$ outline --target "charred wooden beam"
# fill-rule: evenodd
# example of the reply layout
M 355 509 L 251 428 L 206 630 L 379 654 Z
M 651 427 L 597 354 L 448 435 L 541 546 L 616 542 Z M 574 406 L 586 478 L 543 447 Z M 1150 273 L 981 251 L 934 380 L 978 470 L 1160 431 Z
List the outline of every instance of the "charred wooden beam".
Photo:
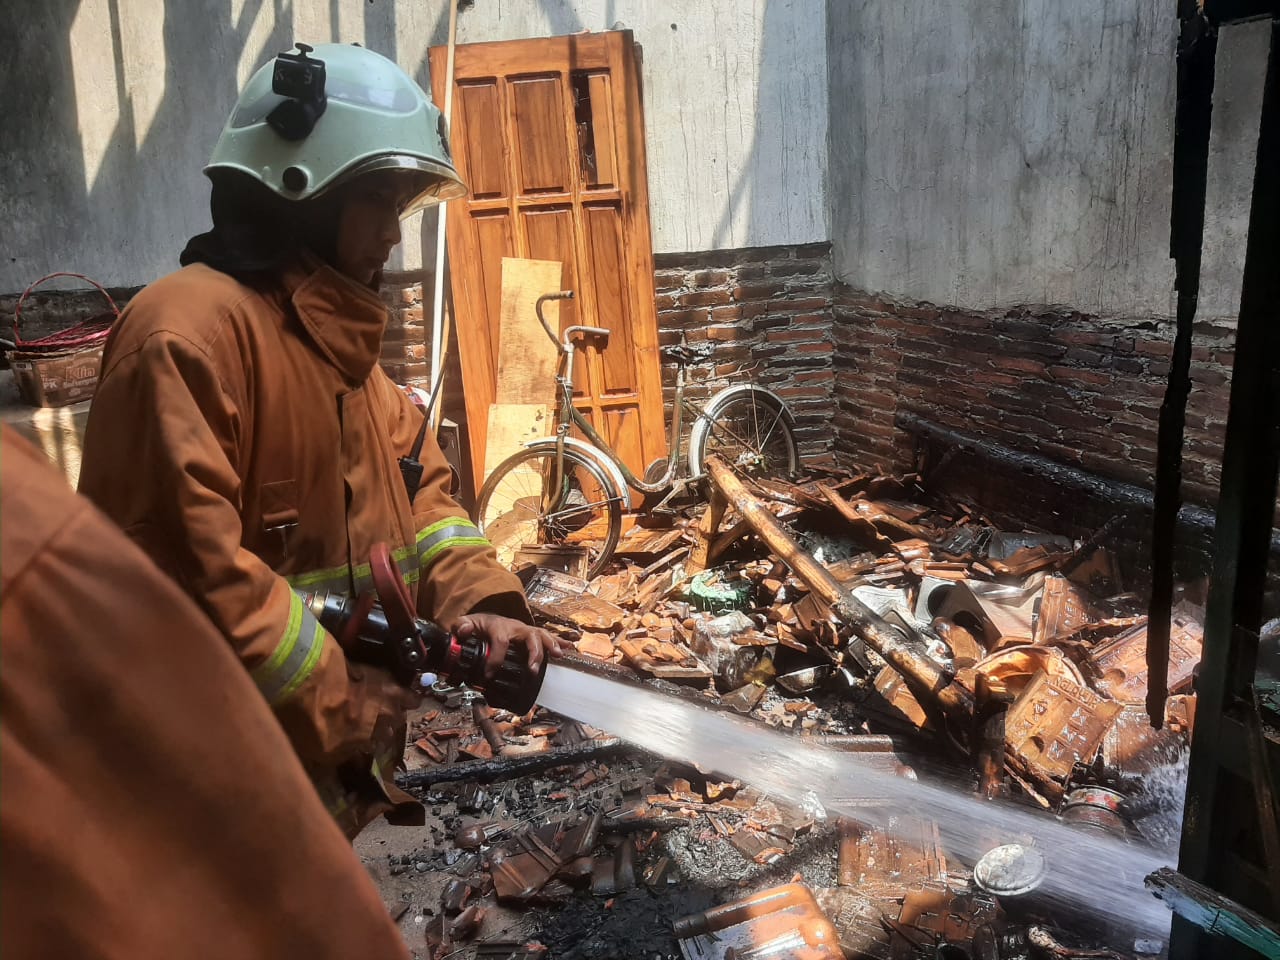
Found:
M 620 739 L 611 737 L 604 739 L 590 740 L 568 747 L 562 747 L 541 753 L 505 757 L 447 765 L 402 774 L 396 778 L 396 784 L 405 789 L 427 787 L 446 782 L 474 781 L 488 783 L 515 778 L 561 766 L 570 766 L 615 755 L 635 749 Z
M 472 715 L 473 721 L 482 734 L 496 757 L 505 747 L 505 740 L 498 731 L 490 713 L 490 708 L 479 702 L 475 702 L 472 707 Z
M 1269 551 L 1275 541 L 1272 527 L 1280 465 L 1280 405 L 1275 384 L 1280 381 L 1280 218 L 1280 54 L 1280 20 L 1272 20 L 1262 101 L 1229 404 L 1224 442 L 1213 573 L 1205 615 L 1203 655 L 1196 684 L 1198 702 L 1190 758 L 1178 869 L 1185 877 L 1242 898 L 1252 894 L 1226 860 L 1241 842 L 1229 811 L 1241 788 L 1225 775 L 1220 757 L 1230 725 L 1228 713 L 1249 694 L 1255 676 L 1259 628 L 1263 625 Z M 1191 937 L 1184 924 L 1175 923 L 1170 948 L 1172 960 L 1204 957 L 1202 937 Z M 1244 789 L 1258 789 L 1255 781 Z
M 1081 492 L 1110 503 L 1138 508 L 1134 513 L 1149 514 L 1154 504 L 1152 492 L 1125 482 L 1106 479 L 1079 468 L 1061 464 L 1043 456 L 1013 449 L 1000 443 L 937 424 L 910 411 L 900 410 L 895 417 L 895 425 L 905 431 L 951 448 L 956 447 L 989 462 L 1046 479 L 1064 488 Z M 1215 515 L 1212 511 L 1184 503 L 1178 513 L 1178 526 L 1208 538 L 1215 529 Z M 1271 531 L 1270 550 L 1280 555 L 1280 531 Z
M 1202 15 L 1183 17 L 1177 52 L 1177 96 L 1175 118 L 1171 228 L 1171 255 L 1174 259 L 1177 296 L 1176 330 L 1166 390 L 1159 413 L 1151 552 L 1152 575 L 1147 642 L 1148 689 L 1147 708 L 1153 727 L 1162 727 L 1168 690 L 1167 672 L 1174 584 L 1174 558 L 1178 511 L 1181 505 L 1182 454 L 1186 406 L 1191 386 L 1190 374 L 1192 329 L 1196 314 L 1201 266 L 1217 32 Z
M 921 703 L 936 706 L 949 717 L 968 723 L 973 711 L 972 695 L 961 686 L 934 660 L 905 640 L 897 630 L 854 596 L 821 564 L 803 550 L 766 507 L 748 491 L 731 469 L 714 457 L 708 460 L 707 471 L 713 484 L 751 526 L 774 554 L 822 600 L 828 604 L 837 618 L 902 675 Z

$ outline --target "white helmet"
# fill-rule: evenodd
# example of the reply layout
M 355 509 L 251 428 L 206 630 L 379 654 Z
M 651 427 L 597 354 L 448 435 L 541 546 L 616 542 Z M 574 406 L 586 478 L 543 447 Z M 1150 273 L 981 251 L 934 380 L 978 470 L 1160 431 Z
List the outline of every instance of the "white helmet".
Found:
M 401 170 L 419 177 L 424 186 L 402 213 L 404 217 L 432 203 L 464 196 L 467 192 L 450 157 L 443 117 L 417 84 L 393 62 L 365 47 L 326 43 L 314 48 L 298 43 L 299 54 L 284 54 L 258 70 L 243 90 L 204 170 L 208 176 L 219 170 L 233 170 L 252 177 L 286 200 L 303 200 L 316 197 L 357 176 L 380 170 Z

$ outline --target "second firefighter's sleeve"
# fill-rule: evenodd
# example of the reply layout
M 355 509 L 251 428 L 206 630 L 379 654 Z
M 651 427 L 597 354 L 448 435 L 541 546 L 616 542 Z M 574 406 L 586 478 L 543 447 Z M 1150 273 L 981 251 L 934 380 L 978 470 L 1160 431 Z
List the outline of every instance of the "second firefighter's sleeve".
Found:
M 105 370 L 96 393 L 86 437 L 80 487 L 193 596 L 228 640 L 273 710 L 305 763 L 333 764 L 366 749 L 379 713 L 377 698 L 366 693 L 363 672 L 350 673 L 343 653 L 283 578 L 241 545 L 240 480 L 235 465 L 241 457 L 244 405 L 234 371 L 223 376 L 202 348 L 177 335 L 157 331 Z
M 451 470 L 434 436 L 426 435 L 419 458 L 424 468 L 421 483 L 412 504 L 420 574 L 418 614 L 450 628 L 467 613 L 493 613 L 532 623 L 520 580 L 499 562 L 495 551 L 450 493 Z M 386 399 L 391 419 L 390 428 L 393 448 L 400 457 L 411 451 L 424 419 L 413 401 L 378 370 L 374 376 Z

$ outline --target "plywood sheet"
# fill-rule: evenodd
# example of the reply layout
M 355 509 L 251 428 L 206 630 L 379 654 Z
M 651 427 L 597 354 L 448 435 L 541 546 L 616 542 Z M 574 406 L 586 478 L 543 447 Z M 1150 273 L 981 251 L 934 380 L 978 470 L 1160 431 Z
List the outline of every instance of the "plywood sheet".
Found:
M 484 473 L 486 478 L 505 459 L 522 449 L 526 443 L 547 435 L 550 429 L 551 420 L 549 408 L 546 404 L 495 404 L 489 410 Z
M 536 305 L 539 296 L 562 289 L 562 263 L 556 260 L 538 260 L 504 257 L 502 261 L 499 344 L 495 404 L 552 404 L 555 399 L 555 377 L 559 354 L 556 346 L 547 335 L 537 318 Z M 552 329 L 559 333 L 559 301 L 548 301 L 543 311 Z

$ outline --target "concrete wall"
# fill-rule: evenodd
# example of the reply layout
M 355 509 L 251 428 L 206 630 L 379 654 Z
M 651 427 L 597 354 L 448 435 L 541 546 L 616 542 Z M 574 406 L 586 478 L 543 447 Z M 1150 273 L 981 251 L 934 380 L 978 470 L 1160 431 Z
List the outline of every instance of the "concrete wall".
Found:
M 322 41 L 363 42 L 409 66 L 425 82 L 424 51 L 444 30 L 431 5 L 350 0 L 285 4 L 280 0 L 207 0 L 199 5 L 170 0 L 52 0 L 27 6 L 9 25 L 17 41 L 0 67 L 6 99 L 6 135 L 0 139 L 0 169 L 5 170 L 5 189 L 0 198 L 0 222 L 4 223 L 0 292 L 19 290 L 41 274 L 60 268 L 84 272 L 110 285 L 135 286 L 173 269 L 186 238 L 208 227 L 208 185 L 200 172 L 244 79 L 296 37 Z
M 1168 0 L 1054 2 L 1050 0 L 938 0 L 923 5 L 879 0 L 832 0 L 828 3 L 834 265 L 839 278 L 861 289 L 977 309 L 1028 303 L 1063 304 L 1095 315 L 1169 315 L 1172 311 L 1172 265 L 1167 256 L 1174 96 L 1175 4 Z M 1264 25 L 1226 28 L 1220 46 L 1201 313 L 1228 317 L 1236 312 L 1265 54 Z
M 0 138 L 2 257 L 0 261 L 0 293 L 19 290 L 38 276 L 56 269 L 77 269 L 113 286 L 135 286 L 169 271 L 188 236 L 207 228 L 207 184 L 200 172 L 240 86 L 251 71 L 297 39 L 362 43 L 393 58 L 427 87 L 426 50 L 447 36 L 447 2 L 370 0 L 214 0 L 195 5 L 172 0 L 51 0 L 29 6 L 9 25 L 17 40 L 0 66 L 0 86 L 7 98 L 5 137 Z M 461 42 L 541 36 L 626 24 L 642 45 L 654 238 L 657 252 L 819 241 L 829 237 L 825 192 L 827 103 L 824 0 L 703 0 L 695 5 L 636 0 L 480 0 L 459 16 Z M 398 269 L 413 270 L 430 254 L 434 225 L 410 223 Z
M 459 40 L 510 39 L 606 29 L 620 23 L 633 31 L 644 52 L 643 71 L 651 213 L 655 253 L 680 252 L 825 241 L 829 236 L 826 193 L 827 135 L 826 14 L 823 0 L 697 0 L 693 3 L 650 0 L 479 0 L 459 21 Z

